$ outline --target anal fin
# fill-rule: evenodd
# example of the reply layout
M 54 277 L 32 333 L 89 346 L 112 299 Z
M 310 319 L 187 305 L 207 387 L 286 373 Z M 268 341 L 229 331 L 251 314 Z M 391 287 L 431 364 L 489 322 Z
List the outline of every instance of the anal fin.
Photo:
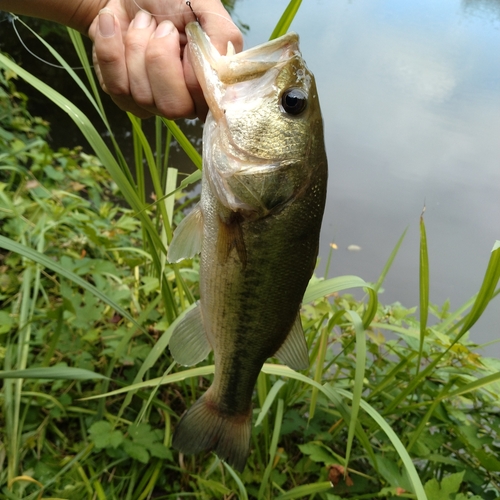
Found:
M 203 215 L 199 204 L 197 204 L 189 214 L 183 219 L 174 232 L 172 240 L 167 253 L 167 260 L 171 263 L 175 263 L 185 259 L 191 258 L 201 251 L 203 235 Z
M 194 307 L 188 311 L 175 327 L 169 342 L 169 347 L 173 357 L 177 363 L 186 366 L 192 366 L 205 359 L 212 349 L 203 325 L 201 310 L 198 302 Z
M 284 342 L 275 354 L 275 356 L 283 363 L 295 370 L 303 370 L 309 368 L 309 361 L 308 350 L 300 318 L 300 314 L 298 314 L 294 323 L 289 333 Z

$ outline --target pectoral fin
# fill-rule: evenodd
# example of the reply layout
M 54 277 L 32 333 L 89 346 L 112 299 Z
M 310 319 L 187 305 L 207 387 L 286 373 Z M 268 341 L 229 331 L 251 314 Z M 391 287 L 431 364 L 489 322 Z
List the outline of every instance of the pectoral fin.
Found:
M 191 212 L 183 219 L 174 232 L 173 238 L 168 250 L 167 259 L 171 263 L 175 263 L 185 259 L 191 258 L 201 251 L 203 232 L 203 216 L 198 203 Z
M 189 310 L 174 329 L 169 344 L 170 350 L 175 361 L 184 366 L 191 366 L 196 364 L 206 358 L 206 357 L 212 349 L 203 326 L 200 304 L 197 303 L 194 308 Z
M 300 316 L 300 314 L 298 314 L 290 332 L 284 342 L 275 354 L 275 356 L 283 363 L 295 370 L 303 370 L 309 368 L 309 363 L 308 350 L 303 331 Z

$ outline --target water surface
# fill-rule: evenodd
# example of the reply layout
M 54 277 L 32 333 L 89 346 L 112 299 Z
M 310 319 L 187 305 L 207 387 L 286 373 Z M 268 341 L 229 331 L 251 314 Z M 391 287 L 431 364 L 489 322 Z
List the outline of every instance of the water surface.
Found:
M 418 303 L 419 218 L 424 206 L 429 250 L 432 302 L 442 304 L 448 297 L 454 310 L 478 291 L 495 240 L 500 239 L 500 1 L 423 0 L 409 1 L 345 0 L 304 0 L 291 29 L 300 34 L 302 54 L 316 77 L 323 113 L 330 170 L 329 192 L 320 250 L 323 267 L 332 241 L 338 246 L 332 257 L 329 276 L 355 274 L 370 282 L 376 280 L 398 239 L 407 227 L 408 233 L 384 285 L 383 303 L 398 301 L 409 307 Z M 286 5 L 287 1 L 241 0 L 236 3 L 234 16 L 251 26 L 245 37 L 246 48 L 265 41 Z M 500 338 L 500 297 L 496 297 L 472 332 L 471 339 L 480 344 Z M 487 351 L 500 356 L 500 343 Z M 348 251 L 350 245 L 361 247 L 360 251 Z

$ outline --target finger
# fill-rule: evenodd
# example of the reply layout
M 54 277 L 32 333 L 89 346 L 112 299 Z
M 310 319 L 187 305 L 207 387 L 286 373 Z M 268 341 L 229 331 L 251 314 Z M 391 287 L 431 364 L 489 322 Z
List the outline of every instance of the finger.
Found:
M 114 102 L 122 109 L 133 113 L 142 118 L 150 117 L 151 114 L 135 104 L 130 94 L 130 88 L 122 36 L 120 26 L 113 12 L 109 9 L 105 8 L 100 11 L 96 24 L 89 33 L 93 38 L 94 42 L 93 55 L 95 70 L 101 86 L 105 92 L 109 94 Z
M 152 91 L 156 112 L 170 119 L 175 119 L 183 117 L 194 117 L 195 107 L 189 91 L 185 83 L 183 66 L 181 58 L 181 52 L 179 34 L 173 23 L 167 20 L 160 23 L 156 29 L 149 42 L 146 53 L 146 67 Z
M 211 42 L 222 55 L 226 55 L 228 41 L 231 42 L 234 47 L 236 52 L 240 52 L 243 47 L 243 37 L 241 32 L 232 20 L 228 13 L 221 5 L 219 10 L 213 12 L 207 11 L 202 11 L 199 16 L 200 23 L 204 30 L 210 38 Z
M 98 18 L 97 29 L 95 33 L 94 46 L 95 59 L 99 67 L 98 75 L 101 77 L 101 85 L 106 92 L 112 94 L 128 94 L 129 85 L 123 43 L 120 28 L 117 20 L 113 13 L 110 9 L 104 8 L 99 13 Z
M 147 74 L 145 55 L 150 38 L 156 27 L 156 22 L 152 16 L 147 12 L 140 10 L 132 21 L 125 37 L 125 56 L 128 73 L 130 91 L 136 103 L 141 107 L 150 108 L 154 107 L 153 95 L 150 83 Z

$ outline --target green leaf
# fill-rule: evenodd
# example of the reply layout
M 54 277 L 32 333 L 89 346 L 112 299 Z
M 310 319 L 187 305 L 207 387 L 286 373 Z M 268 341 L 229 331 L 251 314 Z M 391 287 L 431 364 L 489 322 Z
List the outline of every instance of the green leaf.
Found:
M 10 330 L 14 324 L 14 321 L 12 317 L 8 312 L 4 311 L 0 311 L 0 334 L 6 333 L 10 331 Z
M 494 472 L 500 472 L 500 460 L 491 453 L 489 453 L 483 449 L 474 451 L 474 455 L 478 458 L 481 464 L 487 471 Z
M 445 477 L 441 482 L 441 484 L 434 478 L 430 480 L 426 483 L 424 488 L 428 498 L 428 500 L 449 500 L 451 499 L 450 495 L 457 493 L 463 480 L 465 470 Z
M 116 448 L 122 443 L 124 438 L 122 433 L 117 430 L 113 430 L 112 426 L 109 422 L 105 421 L 98 421 L 93 424 L 89 429 L 89 434 L 92 441 L 97 449 L 110 448 Z
M 130 437 L 134 442 L 143 446 L 148 447 L 156 441 L 158 441 L 158 437 L 149 424 L 145 423 L 140 423 L 131 425 L 128 432 Z
M 326 446 L 321 443 L 317 442 L 311 442 L 301 445 L 297 445 L 303 454 L 308 455 L 311 460 L 315 462 L 322 463 L 326 465 L 334 464 L 339 461 L 334 457 Z
M 132 458 L 142 463 L 147 464 L 150 457 L 149 453 L 145 447 L 141 445 L 131 441 L 127 439 L 125 439 L 122 444 L 124 451 Z
M 172 460 L 173 456 L 171 450 L 161 443 L 152 443 L 154 444 L 150 444 L 147 448 L 151 455 L 152 456 L 163 459 Z
M 377 466 L 378 470 L 383 477 L 387 482 L 387 483 L 393 487 L 401 487 L 406 490 L 408 489 L 407 480 L 403 475 L 400 470 L 397 464 L 388 457 L 386 456 L 376 455 Z
M 211 491 L 225 496 L 230 494 L 231 490 L 219 482 L 214 480 L 206 479 L 199 476 L 193 475 L 194 478 L 196 478 L 197 484 Z M 213 499 L 213 495 L 209 495 L 212 497 Z M 218 495 L 217 498 L 221 498 Z

